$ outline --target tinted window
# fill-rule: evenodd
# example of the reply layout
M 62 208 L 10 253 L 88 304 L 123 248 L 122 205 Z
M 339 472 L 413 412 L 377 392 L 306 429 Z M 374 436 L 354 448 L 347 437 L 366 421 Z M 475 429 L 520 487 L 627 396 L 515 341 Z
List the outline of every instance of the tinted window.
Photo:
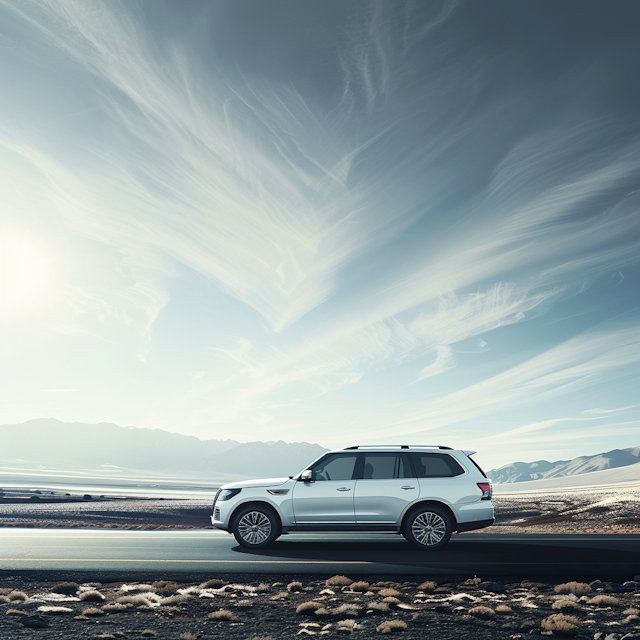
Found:
M 414 468 L 418 478 L 438 477 L 451 477 L 463 474 L 464 470 L 456 460 L 452 456 L 445 454 L 412 452 L 411 455 Z
M 313 473 L 313 479 L 316 481 L 339 481 L 350 480 L 353 478 L 357 456 L 354 454 L 334 454 L 322 460 L 312 469 Z
M 368 453 L 364 455 L 364 461 L 362 475 L 362 479 L 388 479 L 413 477 L 408 464 L 408 460 L 405 455 L 394 453 Z

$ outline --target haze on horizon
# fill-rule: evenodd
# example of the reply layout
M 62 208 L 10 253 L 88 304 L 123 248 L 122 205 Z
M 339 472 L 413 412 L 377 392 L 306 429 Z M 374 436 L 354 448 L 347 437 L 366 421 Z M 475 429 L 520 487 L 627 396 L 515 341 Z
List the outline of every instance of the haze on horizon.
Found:
M 639 6 L 633 2 L 553 1 L 432 2 L 203 0 L 164 1 L 0 0 L 0 283 L 0 424 L 42 418 L 159 428 L 209 439 L 311 441 L 328 447 L 371 442 L 435 443 L 478 449 L 487 468 L 517 460 L 562 459 L 640 445 L 640 69 Z

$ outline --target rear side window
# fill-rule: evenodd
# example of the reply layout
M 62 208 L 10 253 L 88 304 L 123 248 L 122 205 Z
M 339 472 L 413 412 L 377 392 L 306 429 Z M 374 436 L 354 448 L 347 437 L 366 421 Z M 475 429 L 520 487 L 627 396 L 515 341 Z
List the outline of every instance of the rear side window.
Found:
M 413 477 L 406 454 L 390 453 L 365 453 L 364 457 L 362 471 L 362 479 L 384 479 L 407 478 Z
M 416 477 L 421 478 L 448 477 L 458 476 L 463 474 L 464 470 L 458 462 L 451 456 L 447 454 L 410 452 L 413 465 L 416 473 Z

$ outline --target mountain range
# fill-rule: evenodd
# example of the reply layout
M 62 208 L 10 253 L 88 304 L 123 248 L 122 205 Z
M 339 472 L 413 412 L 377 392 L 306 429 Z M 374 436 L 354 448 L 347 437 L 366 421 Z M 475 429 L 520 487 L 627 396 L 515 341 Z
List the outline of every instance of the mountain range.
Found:
M 541 460 L 533 462 L 515 462 L 487 472 L 488 476 L 496 483 L 505 484 L 571 476 L 608 469 L 613 469 L 635 464 L 640 462 L 640 447 L 624 449 L 615 449 L 611 451 L 590 456 L 582 456 L 569 460 L 563 460 L 552 462 Z
M 0 462 L 20 463 L 63 469 L 83 469 L 110 466 L 153 471 L 191 471 L 233 474 L 250 477 L 275 477 L 295 474 L 327 450 L 323 446 L 308 443 L 262 442 L 241 443 L 235 440 L 206 440 L 156 429 L 124 427 L 108 423 L 91 424 L 62 422 L 52 418 L 30 420 L 22 424 L 0 425 Z

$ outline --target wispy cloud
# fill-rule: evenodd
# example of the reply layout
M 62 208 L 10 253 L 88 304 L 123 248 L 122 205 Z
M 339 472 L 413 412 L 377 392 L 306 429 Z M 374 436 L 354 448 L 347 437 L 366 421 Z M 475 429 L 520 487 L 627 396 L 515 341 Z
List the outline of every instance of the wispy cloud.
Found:
M 379 425 L 378 429 L 408 434 L 422 432 L 501 410 L 530 405 L 598 384 L 604 375 L 610 377 L 624 375 L 626 366 L 637 364 L 640 360 L 640 330 L 637 322 L 631 322 L 625 326 L 614 328 L 602 328 L 579 335 L 523 363 L 485 380 L 437 399 L 403 408 L 394 407 L 393 415 L 384 416 L 381 411 L 372 421 Z M 522 429 L 536 430 L 535 424 Z

